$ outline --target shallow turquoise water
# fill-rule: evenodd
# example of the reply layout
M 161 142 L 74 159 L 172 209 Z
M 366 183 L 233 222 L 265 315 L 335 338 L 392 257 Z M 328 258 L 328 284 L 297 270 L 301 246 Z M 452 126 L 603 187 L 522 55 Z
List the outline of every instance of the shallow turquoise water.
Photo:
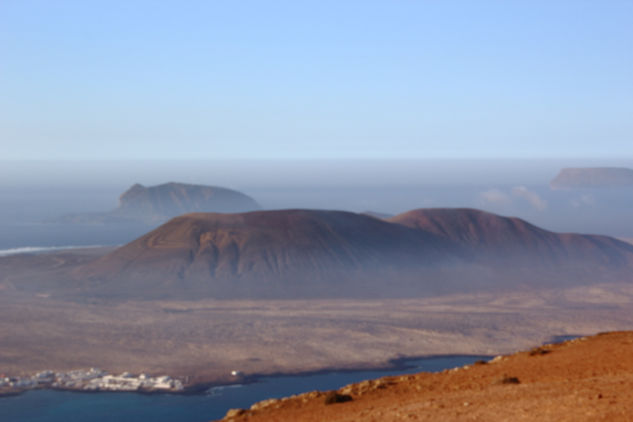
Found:
M 382 371 L 353 371 L 320 373 L 309 375 L 265 377 L 254 383 L 240 386 L 215 387 L 204 393 L 193 395 L 187 395 L 120 393 L 83 393 L 47 390 L 30 391 L 21 395 L 0 398 L 0 422 L 69 422 L 78 421 L 103 422 L 107 421 L 126 422 L 140 422 L 144 421 L 161 422 L 199 422 L 222 418 L 229 408 L 247 408 L 255 402 L 268 398 L 277 398 L 314 390 L 326 390 L 335 389 L 354 382 L 390 375 L 413 373 L 423 371 L 438 371 L 468 364 L 480 359 L 488 359 L 481 356 L 444 356 L 406 361 L 406 368 Z

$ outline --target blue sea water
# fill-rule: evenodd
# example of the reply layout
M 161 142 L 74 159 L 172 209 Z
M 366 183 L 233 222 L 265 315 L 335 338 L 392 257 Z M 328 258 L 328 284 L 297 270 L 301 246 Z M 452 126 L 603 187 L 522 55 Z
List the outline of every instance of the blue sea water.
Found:
M 423 371 L 434 372 L 468 364 L 480 359 L 487 359 L 487 356 L 440 356 L 406 361 L 404 366 L 398 369 L 378 371 L 338 371 L 305 375 L 264 377 L 251 384 L 214 387 L 203 393 L 192 395 L 121 393 L 104 392 L 100 393 L 87 393 L 49 390 L 35 390 L 19 395 L 0 398 L 0 422 L 104 422 L 108 421 L 125 422 L 140 422 L 144 421 L 159 422 L 201 422 L 222 418 L 230 408 L 247 408 L 257 401 L 269 398 L 278 398 L 309 391 L 337 389 L 347 384 L 389 375 L 407 374 Z

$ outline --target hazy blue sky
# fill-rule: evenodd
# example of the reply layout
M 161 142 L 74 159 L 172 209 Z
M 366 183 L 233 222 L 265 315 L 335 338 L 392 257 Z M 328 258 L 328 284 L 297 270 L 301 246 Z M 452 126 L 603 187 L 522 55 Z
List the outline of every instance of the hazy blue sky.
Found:
M 157 158 L 341 158 L 614 157 L 633 156 L 633 0 L 466 1 L 170 1 L 112 0 L 102 1 L 0 0 L 0 157 L 12 159 Z

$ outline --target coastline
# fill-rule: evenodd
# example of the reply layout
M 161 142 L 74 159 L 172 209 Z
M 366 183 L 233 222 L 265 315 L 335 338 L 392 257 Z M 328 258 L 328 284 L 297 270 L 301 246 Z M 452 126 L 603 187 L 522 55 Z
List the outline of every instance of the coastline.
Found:
M 517 352 L 517 351 L 500 354 L 470 354 L 466 353 L 434 354 L 430 354 L 406 356 L 390 359 L 383 363 L 353 366 L 329 367 L 325 367 L 319 370 L 275 372 L 268 373 L 260 372 L 246 375 L 232 383 L 228 383 L 220 381 L 203 381 L 188 385 L 185 385 L 185 390 L 181 392 L 170 392 L 166 394 L 198 394 L 214 387 L 226 387 L 238 385 L 246 385 L 259 382 L 264 379 L 270 378 L 289 377 L 302 377 L 327 374 L 332 373 L 351 373 L 367 371 L 383 372 L 398 371 L 414 368 L 410 363 L 427 359 L 445 358 L 447 359 L 461 357 L 481 358 L 483 360 L 489 360 L 499 356 L 506 356 Z M 553 335 L 547 340 L 532 347 L 559 344 L 571 340 L 586 337 L 582 335 L 564 335 Z M 418 372 L 428 372 L 422 370 Z
M 141 388 L 133 390 L 91 389 L 60 387 L 55 387 L 48 385 L 38 385 L 31 388 L 0 389 L 0 398 L 20 395 L 30 391 L 41 390 L 60 391 L 76 393 L 98 394 L 103 393 L 127 393 L 147 395 L 202 395 L 211 389 L 219 387 L 231 387 L 254 384 L 269 379 L 288 377 L 295 377 L 299 378 L 337 373 L 349 374 L 368 371 L 377 372 L 403 371 L 416 368 L 413 362 L 442 358 L 448 359 L 457 358 L 480 358 L 485 361 L 495 357 L 491 355 L 465 354 L 433 354 L 408 357 L 401 357 L 392 359 L 383 364 L 335 367 L 326 367 L 317 370 L 264 373 L 254 373 L 236 378 L 235 382 L 228 383 L 224 381 L 216 380 L 203 381 L 189 384 L 183 384 L 183 388 L 179 390 L 157 389 L 147 389 Z M 428 372 L 421 369 L 419 372 Z
M 133 390 L 89 389 L 61 387 L 52 387 L 48 385 L 39 385 L 32 388 L 10 389 L 0 389 L 0 398 L 19 395 L 32 390 L 45 390 L 95 394 L 100 393 L 133 393 L 147 395 L 198 395 L 206 393 L 208 390 L 219 387 L 228 387 L 254 384 L 264 380 L 285 377 L 305 377 L 338 373 L 354 373 L 367 371 L 378 372 L 403 371 L 414 368 L 413 362 L 441 358 L 447 359 L 464 357 L 471 358 L 480 358 L 484 360 L 490 360 L 496 357 L 512 354 L 508 353 L 500 355 L 462 354 L 450 353 L 452 354 L 432 354 L 412 356 L 407 356 L 390 359 L 383 363 L 351 366 L 331 367 L 325 367 L 319 370 L 276 372 L 267 373 L 261 372 L 244 375 L 235 378 L 235 382 L 227 382 L 223 379 L 212 379 L 188 384 L 178 379 L 182 384 L 183 388 L 178 390 L 160 389 L 147 389 L 141 388 Z M 563 343 L 567 341 L 584 337 L 580 335 L 553 335 L 546 341 L 534 347 Z M 421 369 L 419 372 L 428 372 Z
M 44 389 L 89 392 L 101 392 L 105 391 L 120 392 L 176 392 L 184 390 L 183 382 L 166 375 L 153 377 L 143 373 L 135 375 L 125 372 L 115 375 L 95 367 L 88 369 L 76 369 L 64 372 L 57 372 L 50 370 L 41 371 L 29 376 L 16 377 L 3 375 L 0 379 L 0 387 L 4 391 L 18 393 L 38 389 Z

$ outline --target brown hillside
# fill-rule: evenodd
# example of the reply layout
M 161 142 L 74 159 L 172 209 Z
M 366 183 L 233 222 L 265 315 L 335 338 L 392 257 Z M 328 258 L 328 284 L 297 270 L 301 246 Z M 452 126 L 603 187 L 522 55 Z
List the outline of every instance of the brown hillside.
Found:
M 524 221 L 469 209 L 431 209 L 411 211 L 386 221 L 361 214 L 337 211 L 297 210 L 262 211 L 238 214 L 197 213 L 175 218 L 151 232 L 92 263 L 77 268 L 72 275 L 80 289 L 90 294 L 133 297 L 216 297 L 221 298 L 402 297 L 528 286 L 566 286 L 586 283 L 628 281 L 633 273 L 633 245 L 603 236 L 559 234 L 540 229 Z
M 589 262 L 594 266 L 616 267 L 630 264 L 633 256 L 633 246 L 610 237 L 596 235 L 564 234 L 547 231 L 518 218 L 504 217 L 475 209 L 459 208 L 434 208 L 414 210 L 392 217 L 388 221 L 412 228 L 421 229 L 462 245 L 479 259 L 486 258 L 498 261 L 525 261 L 537 266 L 564 264 L 568 262 L 574 265 Z
M 392 421 L 564 421 L 630 421 L 633 413 L 633 332 L 616 332 L 539 348 L 496 359 L 491 362 L 434 374 L 428 373 L 395 377 L 388 377 L 346 386 L 335 392 L 342 396 L 348 396 L 349 401 L 326 405 L 326 397 L 333 397 L 334 393 L 312 392 L 285 399 L 264 401 L 254 405 L 250 410 L 231 410 L 223 421 L 311 422 Z
M 284 210 L 255 212 L 239 214 L 190 214 L 175 218 L 157 229 L 107 255 L 95 262 L 80 268 L 75 273 L 75 277 L 83 281 L 98 281 L 105 290 L 132 287 L 148 294 L 163 290 L 172 294 L 178 289 L 199 292 L 221 297 L 230 296 L 269 296 L 280 297 L 315 294 L 334 296 L 345 290 L 346 286 L 336 282 L 343 279 L 357 287 L 351 280 L 362 280 L 377 272 L 383 275 L 396 272 L 401 274 L 409 268 L 432 268 L 440 261 L 445 262 L 455 258 L 454 247 L 451 243 L 432 234 L 389 223 L 369 216 L 338 211 Z

